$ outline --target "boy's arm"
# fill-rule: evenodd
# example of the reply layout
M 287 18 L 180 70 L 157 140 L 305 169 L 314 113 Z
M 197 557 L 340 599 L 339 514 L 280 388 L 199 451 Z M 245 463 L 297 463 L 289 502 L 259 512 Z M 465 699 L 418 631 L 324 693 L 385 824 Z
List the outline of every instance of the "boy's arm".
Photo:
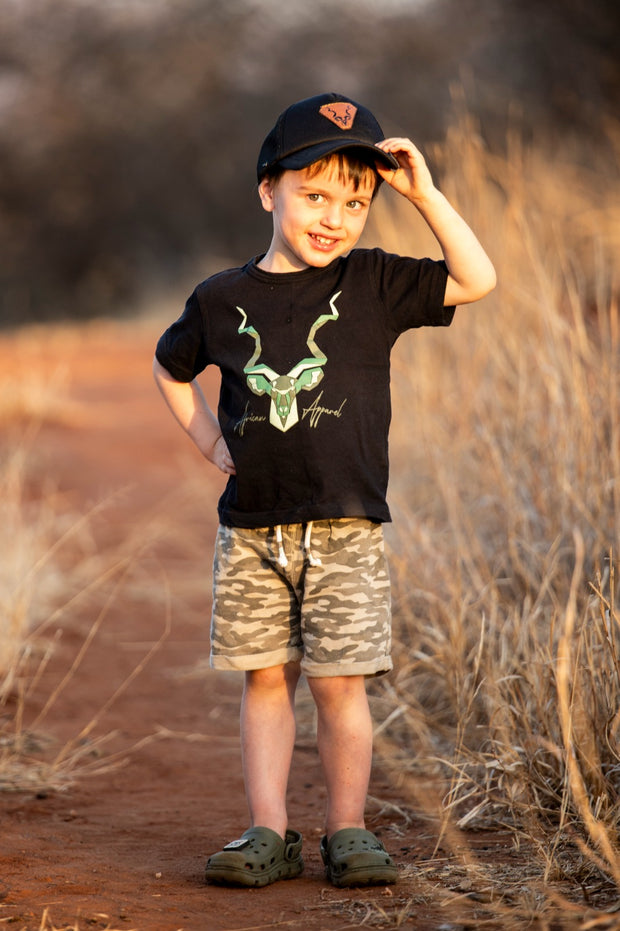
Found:
M 378 147 L 396 157 L 401 167 L 397 170 L 386 169 L 377 164 L 377 171 L 386 183 L 408 199 L 418 210 L 439 242 L 449 272 L 444 301 L 445 306 L 466 304 L 480 299 L 495 287 L 496 275 L 493 265 L 472 230 L 439 190 L 435 186 L 423 156 L 408 138 L 390 138 L 378 143 Z
M 226 474 L 235 474 L 235 468 L 217 419 L 208 405 L 201 388 L 195 380 L 189 383 L 176 381 L 155 357 L 153 364 L 153 373 L 157 384 L 168 406 L 178 422 L 194 442 L 204 457 Z

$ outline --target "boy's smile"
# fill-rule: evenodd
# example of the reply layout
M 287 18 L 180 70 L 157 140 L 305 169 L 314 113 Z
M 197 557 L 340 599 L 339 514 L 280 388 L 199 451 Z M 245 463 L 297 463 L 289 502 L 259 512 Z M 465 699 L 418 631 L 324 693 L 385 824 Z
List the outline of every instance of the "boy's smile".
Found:
M 265 177 L 258 188 L 264 210 L 273 214 L 273 235 L 269 250 L 259 264 L 264 270 L 279 273 L 297 271 L 310 267 L 324 267 L 337 258 L 349 252 L 357 243 L 365 225 L 376 184 L 362 181 L 356 190 L 353 181 L 344 181 L 335 169 L 327 168 L 314 175 L 307 169 L 285 172 L 275 181 Z

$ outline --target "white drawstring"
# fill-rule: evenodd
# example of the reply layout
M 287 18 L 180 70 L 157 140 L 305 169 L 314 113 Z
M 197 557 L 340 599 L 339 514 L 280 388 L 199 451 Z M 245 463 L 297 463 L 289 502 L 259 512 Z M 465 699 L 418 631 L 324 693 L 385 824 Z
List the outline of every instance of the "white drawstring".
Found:
M 275 529 L 276 533 L 276 540 L 278 544 L 279 550 L 278 563 L 282 568 L 286 568 L 288 565 L 288 561 L 283 547 L 282 526 L 278 524 Z
M 322 562 L 320 558 L 314 555 L 311 548 L 311 542 L 313 522 L 308 522 L 306 526 L 303 548 L 309 565 L 315 567 L 322 566 Z M 276 541 L 278 545 L 278 564 L 283 568 L 287 568 L 288 562 L 284 549 L 283 542 L 282 525 L 276 525 L 275 529 L 276 537 Z
M 313 555 L 311 548 L 311 537 L 313 526 L 313 522 L 308 522 L 306 529 L 304 541 L 304 548 L 308 562 L 312 567 L 322 566 L 321 559 Z

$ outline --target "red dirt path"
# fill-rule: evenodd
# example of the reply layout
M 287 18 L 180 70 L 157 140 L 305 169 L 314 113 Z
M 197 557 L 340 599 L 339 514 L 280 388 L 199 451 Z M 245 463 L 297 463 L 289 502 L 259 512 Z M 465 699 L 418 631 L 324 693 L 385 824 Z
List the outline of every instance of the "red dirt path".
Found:
M 105 556 L 123 548 L 129 539 L 146 544 L 133 569 L 133 584 L 118 591 L 80 667 L 36 731 L 53 742 L 53 752 L 81 731 L 137 666 L 165 630 L 167 587 L 171 593 L 171 630 L 158 651 L 99 720 L 90 738 L 115 733 L 96 763 L 115 751 L 126 755 L 126 766 L 78 780 L 65 791 L 25 792 L 0 795 L 0 925 L 22 929 L 80 928 L 138 929 L 142 931 L 236 931 L 273 928 L 326 930 L 358 927 L 365 918 L 369 927 L 463 928 L 418 893 L 412 868 L 394 889 L 338 891 L 325 882 L 318 852 L 324 796 L 308 713 L 301 728 L 290 785 L 290 824 L 304 833 L 306 869 L 301 878 L 257 890 L 233 890 L 205 886 L 202 872 L 207 856 L 247 827 L 236 730 L 241 678 L 208 670 L 209 579 L 220 476 L 200 460 L 159 399 L 150 371 L 153 346 L 162 325 L 154 324 L 87 326 L 50 339 L 45 333 L 26 339 L 9 335 L 0 339 L 0 359 L 5 375 L 33 370 L 51 374 L 62 364 L 70 372 L 70 395 L 82 411 L 73 425 L 49 421 L 41 428 L 35 449 L 36 469 L 72 513 L 85 513 L 113 491 L 120 494 L 92 519 L 93 546 Z M 73 661 L 102 605 L 95 596 L 69 617 L 51 663 L 26 707 L 26 727 Z M 402 866 L 426 863 L 436 841 L 426 823 L 413 819 L 411 824 L 374 806 L 370 822 Z M 371 786 L 372 796 L 399 803 L 398 794 L 379 773 Z M 137 742 L 157 733 L 160 737 L 131 750 Z

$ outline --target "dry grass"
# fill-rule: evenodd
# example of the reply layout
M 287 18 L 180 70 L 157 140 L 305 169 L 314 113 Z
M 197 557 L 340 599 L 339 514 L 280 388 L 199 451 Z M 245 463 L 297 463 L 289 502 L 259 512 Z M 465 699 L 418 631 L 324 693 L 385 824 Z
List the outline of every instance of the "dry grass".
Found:
M 30 631 L 43 621 L 56 604 L 66 596 L 67 576 L 60 572 L 54 558 L 57 553 L 59 543 L 69 531 L 74 519 L 65 513 L 58 512 L 53 492 L 45 488 L 37 498 L 27 495 L 25 489 L 28 476 L 28 447 L 22 446 L 7 454 L 0 466 L 0 534 L 3 557 L 0 563 L 0 703 L 15 688 L 23 663 L 31 653 L 32 645 L 29 640 Z
M 132 748 L 109 750 L 115 733 L 101 733 L 100 724 L 108 709 L 133 682 L 169 634 L 170 609 L 167 597 L 166 578 L 153 590 L 153 574 L 159 567 L 145 563 L 146 551 L 169 529 L 159 514 L 124 535 L 122 543 L 103 549 L 97 545 L 95 527 L 98 519 L 114 502 L 106 499 L 83 515 L 72 513 L 47 479 L 41 480 L 33 451 L 40 422 L 40 407 L 26 402 L 20 414 L 20 442 L 5 452 L 0 464 L 0 604 L 0 791 L 59 791 L 85 775 L 100 774 L 125 763 Z M 111 610 L 120 599 L 152 604 L 155 617 L 162 615 L 161 634 L 128 675 L 110 694 L 87 722 L 76 726 L 76 733 L 59 746 L 47 736 L 47 721 L 61 692 L 70 689 L 89 650 L 93 648 Z M 58 671 L 35 717 L 31 706 L 26 725 L 24 719 L 62 637 L 69 631 L 78 632 L 78 642 L 64 672 Z M 55 420 L 63 407 L 59 399 L 51 405 Z M 157 738 L 152 734 L 139 743 Z
M 392 435 L 392 532 L 396 675 L 374 699 L 387 724 L 379 735 L 383 756 L 416 806 L 432 811 L 444 836 L 471 826 L 510 829 L 517 845 L 527 846 L 538 866 L 539 917 L 552 897 L 554 881 L 568 882 L 574 902 L 603 909 L 617 900 L 620 877 L 617 826 L 620 809 L 620 714 L 619 613 L 615 563 L 620 536 L 620 335 L 614 261 L 620 246 L 619 179 L 606 174 L 590 152 L 588 169 L 565 154 L 553 160 L 510 139 L 505 157 L 489 156 L 465 114 L 435 157 L 444 170 L 442 186 L 486 242 L 498 269 L 499 289 L 477 307 L 460 309 L 450 331 L 422 331 L 400 341 L 394 368 L 394 427 Z M 386 247 L 396 248 L 403 207 L 388 200 L 377 220 L 387 232 Z M 446 787 L 433 798 L 416 797 L 417 774 L 443 774 Z M 487 881 L 501 891 L 502 877 L 490 875 Z M 619 157 L 618 127 L 609 127 Z M 425 237 L 407 246 L 419 254 Z
M 108 915 L 104 913 L 95 913 L 91 917 L 80 920 L 76 919 L 72 924 L 59 927 L 54 923 L 50 909 L 46 908 L 43 913 L 38 931 L 81 931 L 86 928 L 95 925 L 104 931 L 118 931 L 115 925 L 110 923 L 110 919 Z M 122 931 L 136 931 L 128 926 Z
M 21 577 L 34 586 L 34 594 L 25 606 L 22 597 L 8 598 L 2 618 L 13 622 L 4 633 L 7 662 L 2 668 L 0 700 L 0 791 L 21 791 L 42 792 L 65 789 L 76 780 L 92 775 L 100 775 L 127 763 L 132 751 L 160 737 L 156 734 L 147 735 L 132 746 L 110 747 L 117 734 L 100 729 L 106 713 L 128 688 L 167 639 L 170 628 L 170 604 L 166 599 L 161 633 L 122 681 L 108 695 L 85 723 L 76 723 L 75 733 L 58 745 L 46 735 L 47 722 L 60 695 L 72 686 L 89 651 L 96 648 L 96 640 L 112 607 L 121 599 L 145 601 L 151 588 L 136 568 L 141 556 L 141 548 L 78 558 L 75 537 L 81 526 L 93 517 L 91 512 L 45 550 L 46 538 L 35 538 L 41 549 L 29 551 L 39 561 Z M 61 637 L 70 629 L 79 630 L 80 642 L 63 672 L 57 671 L 47 696 L 34 717 L 31 709 L 25 726 L 24 714 L 38 688 Z M 60 593 L 46 601 L 43 594 L 47 571 L 55 579 L 61 565 L 64 584 Z M 157 595 L 168 592 L 163 578 Z M 161 612 L 161 606 L 153 604 L 156 614 Z M 63 549 L 63 545 L 69 547 L 69 559 Z

